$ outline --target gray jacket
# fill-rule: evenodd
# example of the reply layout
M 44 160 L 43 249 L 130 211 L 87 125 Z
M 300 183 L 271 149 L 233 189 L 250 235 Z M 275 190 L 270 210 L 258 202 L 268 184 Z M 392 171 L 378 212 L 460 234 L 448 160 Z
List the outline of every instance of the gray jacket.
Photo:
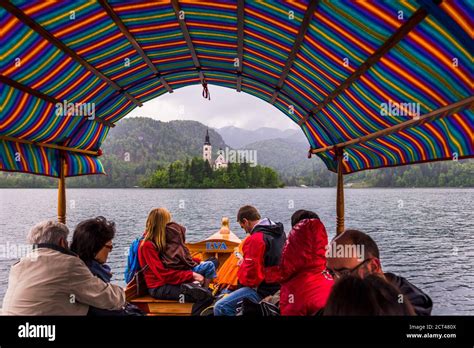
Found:
M 123 289 L 116 285 L 106 283 L 94 276 L 82 260 L 67 250 L 56 246 L 50 246 L 37 248 L 11 267 L 8 288 L 3 301 L 3 315 L 87 315 L 90 306 L 110 310 L 116 310 L 122 308 L 126 301 Z

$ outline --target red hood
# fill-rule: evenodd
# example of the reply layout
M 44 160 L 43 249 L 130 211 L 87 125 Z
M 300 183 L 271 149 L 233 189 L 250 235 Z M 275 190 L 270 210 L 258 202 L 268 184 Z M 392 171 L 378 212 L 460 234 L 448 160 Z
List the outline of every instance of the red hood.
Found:
M 297 273 L 303 270 L 310 269 L 316 272 L 322 272 L 326 266 L 326 248 L 328 244 L 328 239 L 325 227 L 319 219 L 305 219 L 299 223 L 291 230 L 282 253 L 282 257 L 280 267 L 282 281 L 287 280 Z

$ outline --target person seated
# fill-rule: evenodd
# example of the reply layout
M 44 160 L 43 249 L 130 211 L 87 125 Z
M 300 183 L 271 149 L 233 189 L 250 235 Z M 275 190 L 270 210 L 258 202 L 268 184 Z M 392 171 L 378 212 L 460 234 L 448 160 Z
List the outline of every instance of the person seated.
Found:
M 353 275 L 347 275 L 341 278 L 334 286 L 325 307 L 323 311 L 323 316 L 414 316 L 415 312 L 409 300 L 403 298 L 400 289 L 388 282 L 379 275 L 371 274 L 363 278 Z
M 150 295 L 156 299 L 171 300 L 194 303 L 192 311 L 192 315 L 200 315 L 201 311 L 213 302 L 213 297 L 210 291 L 205 287 L 206 279 L 215 277 L 215 265 L 211 260 L 200 264 L 191 258 L 189 251 L 185 245 L 185 228 L 172 222 L 171 214 L 166 208 L 156 208 L 150 212 L 146 222 L 146 229 L 143 240 L 138 249 L 138 258 L 140 266 L 144 271 L 144 277 Z
M 291 218 L 292 228 L 282 254 L 280 268 L 281 275 L 280 312 L 282 316 L 306 316 L 315 314 L 324 307 L 334 282 L 323 275 L 326 265 L 326 251 L 328 243 L 328 237 L 324 226 L 316 213 L 305 210 L 297 210 Z
M 71 251 L 77 254 L 84 262 L 94 275 L 106 283 L 110 283 L 112 276 L 111 268 L 106 264 L 109 254 L 113 250 L 113 245 L 112 241 L 116 231 L 114 222 L 108 220 L 104 217 L 101 216 L 80 222 L 76 227 L 74 231 L 71 246 Z M 143 315 L 144 313 L 134 305 L 127 303 L 123 309 L 117 310 L 105 310 L 94 307 L 89 308 L 89 315 L 97 316 L 104 315 L 113 315 L 117 316 L 126 315 Z
M 363 278 L 364 277 L 371 274 L 379 275 L 398 288 L 404 296 L 412 305 L 417 315 L 423 316 L 427 316 L 431 314 L 433 304 L 431 298 L 421 290 L 404 278 L 391 273 L 383 273 L 378 246 L 372 238 L 363 232 L 356 230 L 347 230 L 335 238 L 334 238 L 329 247 L 327 257 L 327 268 L 326 272 L 337 282 L 342 276 L 352 274 Z
M 106 263 L 109 254 L 113 248 L 112 240 L 115 235 L 115 224 L 100 215 L 99 217 L 86 220 L 79 223 L 74 230 L 71 246 L 71 251 L 77 254 L 89 268 L 93 274 L 108 284 L 112 277 L 111 269 Z
M 266 297 L 274 294 L 280 289 L 279 278 L 280 280 L 279 265 L 282 251 L 286 241 L 286 236 L 282 223 L 276 223 L 267 218 L 262 219 L 260 214 L 256 208 L 252 206 L 244 206 L 238 211 L 237 220 L 240 225 L 249 235 L 244 241 L 242 249 L 243 255 L 238 274 L 239 288 L 231 293 L 218 300 L 214 306 L 214 316 L 235 316 L 239 305 L 242 301 L 245 298 L 257 303 Z
M 171 215 L 168 211 L 164 214 L 169 216 L 170 222 L 167 223 L 165 229 L 163 248 L 161 259 L 165 267 L 169 269 L 182 270 L 191 270 L 196 273 L 200 274 L 204 277 L 203 288 L 207 288 L 211 280 L 217 277 L 216 270 L 218 267 L 218 262 L 216 258 L 211 258 L 205 261 L 201 261 L 192 257 L 190 252 L 186 244 L 186 228 L 178 223 L 171 221 Z
M 66 225 L 53 221 L 44 221 L 34 226 L 30 231 L 28 237 L 28 242 L 33 245 L 33 250 L 11 267 L 8 286 L 3 303 L 3 314 L 10 315 L 87 315 L 90 306 L 108 310 L 120 310 L 125 304 L 125 293 L 119 286 L 107 283 L 92 274 L 90 270 L 80 258 L 69 250 L 67 239 L 69 231 Z

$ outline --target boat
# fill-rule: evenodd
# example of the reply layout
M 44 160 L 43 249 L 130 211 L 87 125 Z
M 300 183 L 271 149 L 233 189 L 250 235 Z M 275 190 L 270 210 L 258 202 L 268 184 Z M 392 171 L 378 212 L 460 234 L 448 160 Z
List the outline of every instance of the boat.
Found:
M 190 251 L 193 258 L 197 258 L 201 260 L 205 260 L 211 257 L 215 257 L 219 263 L 219 267 L 217 271 L 218 277 L 210 286 L 211 290 L 217 291 L 222 281 L 221 277 L 223 269 L 228 267 L 232 262 L 231 256 L 238 258 L 237 254 L 239 250 L 242 240 L 233 233 L 229 227 L 229 219 L 225 216 L 222 220 L 222 225 L 219 231 L 200 241 L 186 244 Z M 127 285 L 125 290 L 127 301 L 135 305 L 151 316 L 186 316 L 191 315 L 192 303 L 182 303 L 178 301 L 161 300 L 155 299 L 148 295 L 142 295 L 144 289 L 139 287 L 147 286 L 142 283 L 138 285 L 136 281 L 133 281 Z M 226 274 L 223 276 L 231 276 L 236 284 L 237 272 L 231 274 Z

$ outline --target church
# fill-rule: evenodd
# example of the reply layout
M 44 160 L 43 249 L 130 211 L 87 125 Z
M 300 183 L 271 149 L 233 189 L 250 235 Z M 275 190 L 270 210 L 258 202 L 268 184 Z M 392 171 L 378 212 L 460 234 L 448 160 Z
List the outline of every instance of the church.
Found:
M 223 150 L 221 148 L 218 152 L 218 155 L 214 162 L 212 159 L 212 146 L 210 142 L 209 133 L 207 129 L 206 134 L 205 141 L 203 147 L 203 160 L 208 161 L 212 168 L 215 170 L 223 168 L 227 168 L 228 164 L 225 158 Z

